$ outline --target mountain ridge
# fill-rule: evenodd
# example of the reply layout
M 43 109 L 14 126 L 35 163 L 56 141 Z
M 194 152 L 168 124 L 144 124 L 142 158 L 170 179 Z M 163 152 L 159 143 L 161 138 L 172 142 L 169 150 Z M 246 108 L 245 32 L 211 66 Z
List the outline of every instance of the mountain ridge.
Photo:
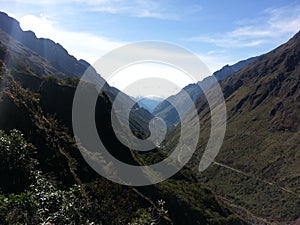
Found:
M 252 63 L 246 66 L 220 82 L 224 95 L 227 111 L 227 129 L 223 144 L 217 157 L 210 167 L 201 174 L 197 172 L 199 160 L 204 150 L 211 131 L 210 118 L 210 111 L 205 96 L 201 95 L 195 102 L 200 117 L 189 120 L 191 124 L 199 120 L 201 128 L 200 142 L 195 154 L 195 158 L 191 161 L 189 166 L 193 169 L 200 179 L 210 186 L 225 204 L 230 205 L 238 211 L 242 208 L 243 213 L 249 212 L 260 218 L 264 218 L 267 224 L 293 224 L 299 216 L 300 212 L 299 184 L 300 180 L 299 172 L 300 168 L 300 144 L 299 140 L 300 108 L 300 31 L 287 42 L 261 56 Z M 167 141 L 165 148 L 171 147 L 179 136 L 180 127 L 176 127 L 171 135 L 172 139 Z
M 137 102 L 139 106 L 143 108 L 148 110 L 151 114 L 153 112 L 156 106 L 164 100 L 163 98 L 159 97 L 147 97 L 140 96 L 132 98 Z
M 180 92 L 175 95 L 171 96 L 161 103 L 154 109 L 153 114 L 164 119 L 169 127 L 173 127 L 179 123 L 179 116 L 175 108 L 180 108 L 183 110 L 187 109 L 189 107 L 186 100 L 185 91 L 194 103 L 198 97 L 205 91 L 211 86 L 212 86 L 215 80 L 220 81 L 227 77 L 231 75 L 245 66 L 255 61 L 259 57 L 252 57 L 245 60 L 240 61 L 230 66 L 226 65 L 219 70 L 213 73 L 214 78 L 213 80 L 212 76 L 205 78 L 201 81 L 196 84 L 190 84 L 183 88 Z M 169 102 L 169 101 L 174 103 L 175 109 Z M 199 87 L 201 86 L 204 90 Z
M 33 31 L 23 31 L 20 26 L 19 22 L 13 18 L 8 16 L 5 12 L 0 12 L 0 28 L 22 44 L 36 52 L 51 63 L 53 67 L 62 72 L 67 76 L 71 76 L 80 77 L 85 71 L 89 67 L 89 63 L 83 60 L 82 59 L 78 61 L 74 56 L 70 55 L 66 49 L 58 43 L 46 38 L 37 38 Z

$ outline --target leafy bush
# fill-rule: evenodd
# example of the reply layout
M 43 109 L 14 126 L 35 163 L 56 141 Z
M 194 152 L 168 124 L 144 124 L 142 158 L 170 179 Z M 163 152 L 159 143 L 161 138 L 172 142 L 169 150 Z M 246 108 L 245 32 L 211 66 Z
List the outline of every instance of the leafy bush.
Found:
M 80 187 L 81 186 L 75 185 L 67 190 L 60 190 L 55 186 L 39 171 L 35 171 L 35 181 L 30 186 L 28 190 L 19 194 L 0 195 L 0 224 L 78 224 L 93 224 L 88 220 L 89 212 L 87 200 L 82 195 Z
M 36 167 L 36 161 L 32 159 L 32 154 L 35 150 L 34 146 L 26 142 L 22 134 L 16 130 L 12 130 L 8 135 L 4 131 L 0 131 L 0 176 L 2 180 L 0 184 L 2 194 L 0 194 L 0 224 L 37 224 L 50 222 L 57 224 L 71 224 L 75 222 L 78 224 L 83 224 L 87 223 L 88 207 L 87 200 L 83 196 L 79 186 L 74 185 L 67 190 L 60 190 L 50 181 L 52 180 L 41 173 Z
M 162 200 L 158 200 L 157 202 L 157 206 L 155 207 L 150 207 L 146 209 L 142 208 L 138 209 L 136 213 L 135 212 L 135 217 L 133 218 L 131 223 L 127 224 L 130 225 L 155 225 L 160 224 L 161 220 L 161 218 L 167 214 L 168 212 L 165 208 L 165 202 Z
M 34 166 L 35 162 L 30 156 L 34 151 L 34 147 L 30 144 L 27 143 L 23 136 L 20 132 L 16 130 L 12 130 L 9 134 L 7 134 L 0 130 L 0 175 L 1 179 L 0 187 L 3 192 L 19 192 L 23 190 L 29 186 L 31 177 L 31 171 Z

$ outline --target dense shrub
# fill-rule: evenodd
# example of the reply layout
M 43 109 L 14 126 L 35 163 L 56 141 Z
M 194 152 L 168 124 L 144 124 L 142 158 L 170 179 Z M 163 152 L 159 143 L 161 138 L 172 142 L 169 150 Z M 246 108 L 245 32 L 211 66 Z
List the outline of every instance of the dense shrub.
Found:
M 12 130 L 9 134 L 7 134 L 0 130 L 0 178 L 1 176 L 0 189 L 4 192 L 19 192 L 23 190 L 30 185 L 31 173 L 35 163 L 36 162 L 29 156 L 34 153 L 34 147 L 30 144 L 27 143 L 23 136 L 20 132 L 16 130 Z

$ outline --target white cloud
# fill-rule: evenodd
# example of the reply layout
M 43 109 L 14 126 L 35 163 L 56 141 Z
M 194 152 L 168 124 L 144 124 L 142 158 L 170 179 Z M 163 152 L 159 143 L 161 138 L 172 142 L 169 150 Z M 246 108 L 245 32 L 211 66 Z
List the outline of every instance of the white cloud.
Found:
M 251 47 L 260 46 L 266 43 L 278 43 L 284 40 L 288 36 L 294 34 L 300 30 L 300 6 L 290 6 L 274 9 L 268 9 L 264 11 L 264 17 L 260 18 L 252 19 L 244 20 L 244 22 L 238 22 L 239 26 L 233 30 L 229 32 L 225 33 L 219 33 L 212 35 L 194 37 L 187 39 L 190 41 L 195 41 L 209 43 L 213 44 L 220 47 L 227 48 L 236 48 Z
M 227 37 L 222 38 L 208 37 L 205 36 L 201 37 L 191 38 L 187 40 L 192 41 L 193 41 L 209 43 L 213 44 L 219 47 L 226 48 L 236 48 L 249 47 L 253 47 L 258 46 L 266 42 L 264 41 L 266 40 L 262 39 L 247 40 L 243 39 L 234 37 L 230 37 L 228 34 Z
M 40 15 L 40 17 L 33 15 L 25 15 L 19 19 L 22 30 L 30 30 L 34 31 L 37 37 L 48 38 L 54 41 L 59 43 L 67 49 L 69 53 L 80 59 L 84 59 L 91 63 L 95 61 L 100 57 L 113 49 L 125 44 L 125 42 L 119 41 L 110 40 L 104 37 L 100 37 L 89 33 L 84 33 L 68 31 L 58 29 L 59 24 L 55 21 L 44 15 Z
M 235 61 L 228 57 L 224 54 L 223 55 L 217 54 L 197 54 L 200 59 L 204 62 L 212 73 L 220 69 L 224 66 L 228 64 L 230 65 L 234 63 Z
M 141 63 L 130 65 L 126 67 L 114 74 L 108 81 L 111 85 L 115 86 L 120 90 L 131 96 L 137 97 L 138 96 L 149 96 L 153 95 L 159 97 L 165 98 L 178 92 L 187 85 L 191 83 L 195 83 L 195 80 L 191 79 L 188 75 L 181 71 L 173 67 L 159 63 L 146 63 Z
M 76 4 L 88 11 L 99 12 L 103 12 L 113 14 L 119 14 L 133 17 L 144 18 L 151 18 L 165 20 L 179 20 L 185 17 L 193 14 L 198 12 L 203 9 L 198 5 L 185 5 L 179 8 L 174 6 L 175 1 L 169 0 L 162 0 L 158 1 L 148 0 L 134 0 L 130 1 L 124 0 L 41 0 L 37 1 L 33 0 L 12 0 L 9 2 L 15 2 L 19 4 L 24 4 L 41 5 L 46 7 L 49 6 L 65 4 Z
M 134 0 L 130 1 L 124 0 L 110 0 L 112 1 L 102 0 L 97 1 L 89 0 L 88 1 L 82 0 L 76 0 L 78 2 L 92 6 L 90 9 L 93 11 L 104 12 L 115 14 L 123 14 L 129 16 L 141 18 L 150 18 L 166 20 L 179 20 L 187 16 L 198 12 L 203 9 L 198 5 L 186 5 L 183 7 L 178 8 L 172 6 L 177 3 L 175 1 L 165 0 L 156 1 L 150 0 Z
M 253 37 L 251 38 L 264 37 L 268 37 L 273 36 L 272 32 L 269 30 L 264 30 L 258 29 L 253 26 L 246 26 L 244 27 L 238 28 L 229 33 L 228 36 L 233 37 L 231 38 L 238 37 L 244 37 L 248 38 Z
M 275 9 L 267 9 L 266 11 L 270 16 L 270 18 L 268 22 L 270 24 L 271 30 L 276 31 L 278 35 L 283 34 L 289 33 L 293 33 L 300 30 L 300 7 L 299 5 L 296 7 L 286 7 Z
M 22 30 L 30 30 L 34 31 L 37 37 L 49 38 L 59 43 L 68 50 L 69 53 L 80 59 L 84 59 L 92 64 L 103 55 L 118 47 L 123 46 L 126 42 L 110 40 L 104 37 L 99 37 L 92 34 L 68 31 L 59 29 L 59 23 L 46 15 L 34 16 L 36 15 L 25 15 L 19 19 Z M 154 77 L 161 77 L 170 80 L 175 79 L 177 87 L 163 85 L 163 82 L 159 85 L 164 87 L 160 87 L 163 92 L 158 95 L 166 97 L 179 91 L 183 87 L 190 83 L 195 83 L 197 80 L 186 79 L 188 77 L 178 70 L 170 67 L 169 68 L 160 66 L 139 65 L 123 72 L 122 75 L 123 79 L 114 81 L 113 86 L 123 89 L 123 86 L 129 82 L 133 82 L 142 78 L 146 75 Z M 176 51 L 170 52 L 162 49 L 154 51 L 151 50 L 138 48 L 131 51 L 146 52 L 145 54 L 153 55 L 153 59 L 161 57 L 167 59 L 171 58 L 177 62 L 189 61 L 186 55 Z M 212 55 L 198 54 L 199 58 L 212 70 L 220 67 L 225 64 L 219 61 Z M 121 61 L 128 56 L 125 55 L 120 55 L 112 59 L 114 64 L 117 60 Z M 211 74 L 206 73 L 200 74 L 200 69 L 198 81 Z M 164 90 L 165 87 L 170 87 L 169 90 Z M 134 95 L 142 95 L 142 93 L 137 93 Z
M 59 29 L 59 22 L 52 18 L 46 15 L 39 15 L 41 16 L 30 15 L 26 15 L 20 18 L 19 19 L 22 30 L 30 30 L 34 31 L 37 37 L 40 37 L 52 39 L 54 41 L 59 43 L 67 49 L 69 53 L 73 55 L 79 59 L 87 60 L 91 64 L 95 62 L 98 58 L 112 50 L 125 44 L 127 42 L 111 40 L 105 37 L 101 37 L 88 33 L 77 32 L 67 31 Z M 209 69 L 213 72 L 220 68 L 231 61 L 228 57 L 223 56 L 224 51 L 220 52 L 212 52 L 197 54 L 202 61 L 207 65 Z M 158 55 L 162 55 L 163 53 L 159 51 Z M 181 59 L 182 56 L 176 56 Z M 177 55 L 174 53 L 174 57 Z
M 158 81 L 158 80 L 146 82 L 147 86 L 152 85 L 160 87 L 162 93 L 156 92 L 160 96 L 166 97 L 179 91 L 183 87 L 190 83 L 195 83 L 212 74 L 207 67 L 211 68 L 217 66 L 219 67 L 221 63 L 216 60 L 213 56 L 197 55 L 200 60 L 188 51 L 178 46 L 174 46 L 163 42 L 139 42 L 132 45 L 126 45 L 121 48 L 117 52 L 113 52 L 103 58 L 94 65 L 95 69 L 107 80 L 114 86 L 124 91 L 124 87 L 132 83 L 137 80 L 140 80 L 146 77 L 153 78 L 158 77 L 169 80 L 177 84 L 178 88 L 171 87 L 170 85 L 165 85 Z M 136 96 L 142 95 L 142 91 L 156 90 L 154 88 L 150 89 L 145 87 L 145 89 L 132 89 L 133 93 L 124 92 Z M 112 77 L 121 72 L 121 75 L 116 79 Z M 143 93 L 148 95 L 152 93 Z M 128 54 L 129 52 L 134 54 Z
M 153 95 L 165 98 L 179 92 L 182 88 L 191 83 L 194 83 L 200 81 L 225 65 L 232 62 L 228 58 L 215 56 L 211 54 L 197 54 L 200 60 L 210 69 L 211 73 L 207 73 L 206 69 L 202 69 L 200 63 L 197 67 L 197 73 L 196 77 L 191 77 L 176 67 L 159 62 L 142 62 L 125 67 L 115 73 L 108 79 L 109 83 L 131 96 L 149 96 Z M 172 57 L 174 61 L 184 61 L 189 64 L 189 56 L 178 52 L 171 52 L 161 50 L 149 53 L 160 57 L 165 54 L 165 58 Z M 144 49 L 136 49 L 136 51 L 148 51 Z

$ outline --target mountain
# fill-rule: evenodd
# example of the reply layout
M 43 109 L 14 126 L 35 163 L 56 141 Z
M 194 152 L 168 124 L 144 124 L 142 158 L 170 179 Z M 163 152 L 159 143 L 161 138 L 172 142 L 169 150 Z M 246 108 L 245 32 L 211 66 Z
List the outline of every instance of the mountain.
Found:
M 234 211 L 241 215 L 250 215 L 260 220 L 262 224 L 292 224 L 300 216 L 300 144 L 299 139 L 300 129 L 300 31 L 286 43 L 270 52 L 259 57 L 252 63 L 244 67 L 220 82 L 226 103 L 227 115 L 227 126 L 226 133 L 221 150 L 212 165 L 202 173 L 195 172 L 200 180 L 204 181 L 218 195 L 220 200 Z M 210 111 L 205 96 L 201 95 L 195 102 L 199 116 L 188 121 L 191 125 L 199 120 L 201 125 L 200 141 L 195 155 L 195 159 L 191 161 L 189 167 L 197 172 L 199 160 L 206 146 L 211 129 L 210 120 Z M 177 126 L 164 148 L 171 150 L 171 146 L 178 140 L 181 128 Z
M 64 67 L 64 61 L 60 62 L 61 66 L 52 61 L 55 51 L 45 55 L 39 52 L 39 48 L 22 41 L 4 30 L 16 27 L 16 21 L 2 13 L 0 32 L 0 171 L 1 178 L 0 189 L 0 224 L 7 224 L 152 224 L 212 224 L 246 224 L 241 219 L 217 201 L 214 194 L 194 177 L 189 169 L 185 168 L 170 179 L 159 184 L 145 187 L 134 187 L 121 185 L 111 182 L 100 176 L 86 163 L 76 145 L 72 128 L 72 106 L 75 91 L 79 80 L 75 77 L 80 74 L 78 68 L 80 61 L 65 53 L 62 59 L 74 63 L 72 67 Z M 125 104 L 131 101 L 128 96 L 116 89 L 106 84 L 105 88 L 98 96 L 95 112 L 95 120 L 98 133 L 108 150 L 114 157 L 123 162 L 134 165 L 144 165 L 165 157 L 165 153 L 156 149 L 152 152 L 143 154 L 130 149 L 120 143 L 115 134 L 111 123 L 112 103 L 117 94 L 121 94 Z M 131 129 L 138 137 L 143 138 L 147 136 L 149 120 L 154 117 L 146 110 L 134 106 L 130 121 Z M 87 82 L 88 91 L 95 91 L 95 87 Z M 47 40 L 45 43 L 52 45 L 53 41 Z M 41 39 L 33 39 L 37 45 Z M 19 30 L 20 35 L 26 36 Z M 99 80 L 105 81 L 98 75 Z M 31 33 L 30 38 L 35 36 Z
M 160 103 L 165 99 L 158 97 L 137 97 L 133 99 L 135 99 L 135 100 L 139 105 L 141 107 L 148 110 L 151 114 L 153 111 L 159 103 Z
M 67 51 L 59 44 L 52 41 L 52 40 L 41 38 L 37 38 L 32 31 L 23 31 L 20 27 L 19 22 L 13 18 L 9 17 L 6 13 L 0 12 L 0 26 L 1 30 L 5 32 L 21 44 L 35 52 L 42 57 L 50 62 L 53 67 L 67 76 L 81 77 L 81 76 L 89 66 L 87 62 L 83 60 L 78 60 L 74 57 L 69 55 Z
M 180 110 L 185 110 L 190 107 L 188 104 L 185 93 L 187 93 L 194 102 L 203 92 L 199 85 L 206 90 L 213 84 L 214 80 L 212 77 L 208 77 L 197 83 L 199 84 L 190 84 L 183 88 L 179 93 L 168 98 L 164 101 L 159 104 L 153 111 L 153 115 L 163 118 L 168 126 L 171 127 L 177 125 L 179 122 L 179 116 L 175 108 L 182 109 Z M 249 64 L 255 61 L 258 57 L 254 57 L 241 61 L 231 66 L 227 65 L 222 68 L 214 73 L 213 76 L 219 81 L 223 80 L 223 79 L 239 70 Z M 172 105 L 168 102 L 174 102 L 175 109 Z
M 55 43 L 51 40 L 42 38 L 36 38 L 35 34 L 31 31 L 24 31 L 21 29 L 18 21 L 4 13 L 0 11 L 0 27 L 1 45 L 3 49 L 6 49 L 6 53 L 2 55 L 7 64 L 9 69 L 12 65 L 14 69 L 16 63 L 20 68 L 20 70 L 30 70 L 29 73 L 37 74 L 40 76 L 54 76 L 60 78 L 71 79 L 72 77 L 76 77 L 80 78 L 89 67 L 91 73 L 93 73 L 100 83 L 104 83 L 103 90 L 112 102 L 119 93 L 124 104 L 132 105 L 134 102 L 130 97 L 121 92 L 117 89 L 109 86 L 106 82 L 94 69 L 90 64 L 83 60 L 78 60 L 73 56 L 68 54 L 68 52 L 60 44 Z M 154 117 L 144 109 L 139 109 L 133 112 L 136 119 L 133 118 L 134 122 L 130 125 L 132 129 L 140 129 L 144 126 L 144 132 L 149 135 L 147 120 L 148 121 Z

